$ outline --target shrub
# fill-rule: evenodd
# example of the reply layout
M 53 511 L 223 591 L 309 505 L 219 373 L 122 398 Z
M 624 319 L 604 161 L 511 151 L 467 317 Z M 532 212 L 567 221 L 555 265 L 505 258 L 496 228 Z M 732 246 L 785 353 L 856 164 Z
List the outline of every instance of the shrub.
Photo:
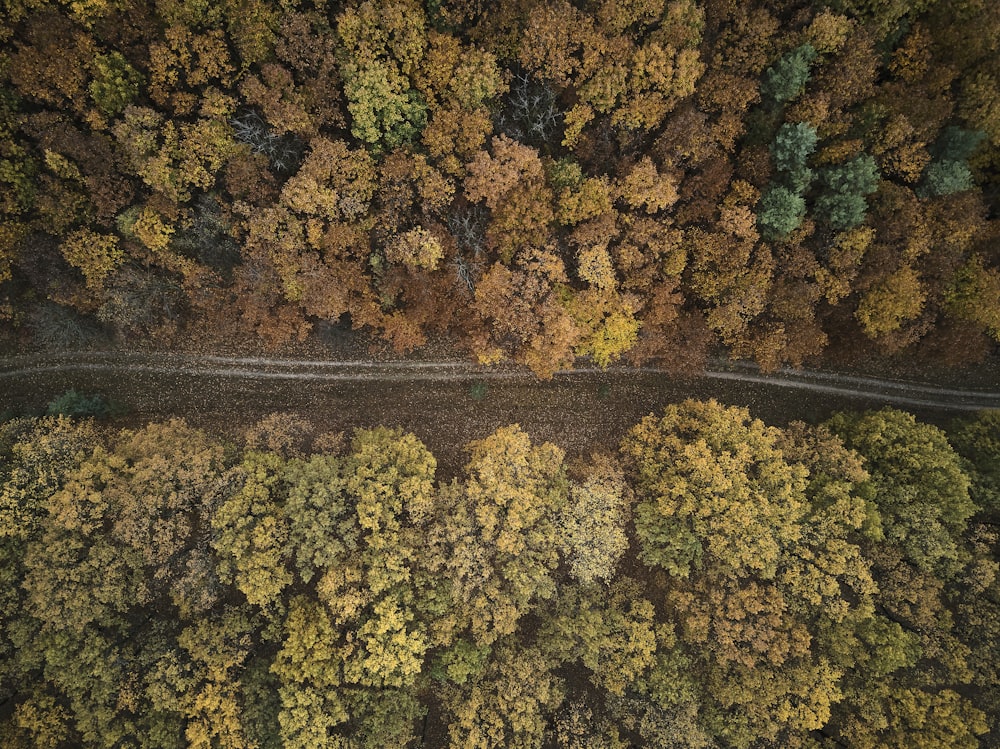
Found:
M 54 399 L 48 404 L 46 414 L 50 416 L 63 415 L 75 418 L 85 418 L 90 417 L 101 418 L 112 414 L 112 405 L 99 394 L 89 395 L 83 394 L 71 389 Z

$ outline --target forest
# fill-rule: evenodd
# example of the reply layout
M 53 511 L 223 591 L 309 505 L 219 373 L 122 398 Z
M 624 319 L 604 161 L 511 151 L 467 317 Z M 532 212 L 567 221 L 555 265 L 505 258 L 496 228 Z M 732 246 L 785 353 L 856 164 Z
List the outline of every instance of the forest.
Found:
M 765 373 L 786 365 L 838 365 L 864 356 L 950 369 L 998 358 L 1000 334 L 1000 15 L 988 0 L 0 0 L 0 353 L 92 349 L 297 351 L 352 335 L 374 358 L 448 349 L 484 366 L 506 364 L 545 380 L 582 362 L 697 373 L 711 356 L 754 361 Z M 1000 749 L 1000 410 L 935 425 L 891 407 L 768 426 L 744 408 L 693 398 L 658 409 L 611 443 L 580 455 L 512 423 L 468 444 L 454 466 L 408 430 L 277 411 L 240 433 L 120 414 L 97 398 L 68 393 L 41 415 L 0 415 L 0 745 L 14 749 L 526 748 L 607 749 Z
M 447 474 L 415 435 L 383 427 L 332 433 L 291 414 L 273 413 L 236 438 L 214 437 L 177 419 L 124 429 L 106 420 L 63 416 L 64 398 L 46 416 L 13 418 L 0 427 L 0 743 L 8 749 L 226 747 L 241 748 L 563 747 L 573 749 L 748 749 L 797 746 L 803 749 L 974 749 L 1000 746 L 1000 568 L 1000 411 L 983 412 L 940 429 L 899 410 L 838 413 L 822 425 L 767 426 L 740 407 L 691 399 L 640 420 L 615 449 L 572 457 L 555 444 L 536 442 L 516 424 L 467 445 L 465 466 Z
M 601 366 L 620 361 L 696 370 L 710 353 L 757 361 L 764 370 L 863 351 L 949 365 L 972 363 L 995 351 L 1000 334 L 1000 248 L 997 211 L 1000 170 L 1000 17 L 992 0 L 357 0 L 4 0 L 0 24 L 0 344 L 61 349 L 123 343 L 284 346 L 353 328 L 389 352 L 406 353 L 441 339 L 481 363 L 515 362 L 545 379 L 583 356 Z

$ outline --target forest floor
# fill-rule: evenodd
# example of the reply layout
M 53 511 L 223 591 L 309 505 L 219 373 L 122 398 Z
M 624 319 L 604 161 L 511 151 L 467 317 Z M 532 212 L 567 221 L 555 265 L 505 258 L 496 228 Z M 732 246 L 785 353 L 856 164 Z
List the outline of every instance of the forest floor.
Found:
M 644 416 L 687 398 L 710 398 L 748 407 L 754 416 L 774 425 L 794 420 L 818 421 L 838 410 L 896 406 L 917 413 L 922 419 L 944 425 L 954 417 L 985 408 L 1000 408 L 1000 386 L 985 389 L 984 384 L 1000 382 L 984 372 L 966 387 L 960 381 L 943 385 L 925 381 L 889 379 L 854 373 L 787 369 L 764 375 L 750 364 L 715 361 L 698 376 L 679 376 L 650 368 L 614 367 L 604 370 L 589 367 L 557 374 L 551 381 L 539 381 L 522 369 L 508 366 L 484 368 L 462 360 L 392 359 L 374 360 L 363 351 L 345 347 L 337 354 L 353 358 L 330 360 L 298 352 L 297 356 L 229 355 L 124 350 L 20 355 L 0 358 L 0 413 L 37 413 L 49 400 L 70 389 L 89 394 L 99 393 L 128 407 L 125 424 L 180 416 L 209 431 L 236 435 L 274 411 L 292 413 L 310 422 L 317 433 L 379 425 L 394 426 L 416 433 L 442 461 L 442 476 L 453 475 L 465 460 L 462 446 L 507 424 L 518 423 L 535 439 L 556 442 L 573 457 L 614 448 L 628 429 Z

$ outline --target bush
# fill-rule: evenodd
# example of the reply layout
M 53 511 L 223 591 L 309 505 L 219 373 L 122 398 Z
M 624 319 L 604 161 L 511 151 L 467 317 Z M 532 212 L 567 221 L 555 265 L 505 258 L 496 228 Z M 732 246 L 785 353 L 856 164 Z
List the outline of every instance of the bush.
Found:
M 58 304 L 46 302 L 36 307 L 29 313 L 27 322 L 35 344 L 45 348 L 60 349 L 69 349 L 86 347 L 104 338 L 105 334 L 101 327 L 88 318 L 79 314 L 72 309 Z
M 47 406 L 46 414 L 50 416 L 62 415 L 74 418 L 85 418 L 89 417 L 102 418 L 111 415 L 114 409 L 111 404 L 98 394 L 88 396 L 71 389 L 51 401 Z

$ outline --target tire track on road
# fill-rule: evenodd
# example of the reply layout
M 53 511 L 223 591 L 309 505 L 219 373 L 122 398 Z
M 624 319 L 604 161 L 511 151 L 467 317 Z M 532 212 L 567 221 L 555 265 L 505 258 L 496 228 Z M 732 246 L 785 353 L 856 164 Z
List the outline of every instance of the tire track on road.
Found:
M 374 381 L 398 382 L 484 380 L 533 378 L 526 370 L 510 367 L 483 367 L 464 361 L 416 361 L 326 360 L 179 354 L 132 354 L 117 352 L 87 352 L 73 355 L 25 355 L 0 359 L 0 380 L 28 377 L 36 374 L 81 371 L 116 373 L 141 373 L 166 377 L 179 375 L 257 380 L 289 380 L 343 382 Z M 704 379 L 736 382 L 817 393 L 894 405 L 957 411 L 1000 409 L 1000 392 L 958 389 L 919 383 L 810 370 L 782 369 L 772 374 L 761 374 L 753 365 L 730 363 L 720 367 L 717 363 L 699 375 L 677 376 L 653 367 L 632 368 L 616 367 L 605 369 L 586 367 L 556 373 L 556 377 L 590 376 L 625 377 L 635 372 L 669 375 L 676 381 Z

